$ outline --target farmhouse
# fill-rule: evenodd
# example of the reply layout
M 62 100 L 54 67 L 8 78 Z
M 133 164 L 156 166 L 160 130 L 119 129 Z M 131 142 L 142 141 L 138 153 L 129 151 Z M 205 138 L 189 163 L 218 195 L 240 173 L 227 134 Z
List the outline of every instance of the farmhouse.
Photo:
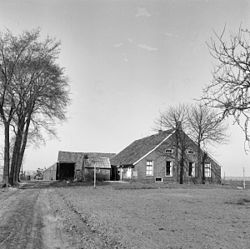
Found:
M 111 160 L 111 166 L 117 166 L 121 180 L 134 180 L 146 182 L 153 182 L 157 181 L 164 182 L 179 182 L 180 176 L 180 149 L 176 146 L 176 138 L 174 130 L 168 130 L 164 131 L 160 131 L 156 134 L 137 140 L 132 143 L 114 157 Z M 184 182 L 197 182 L 201 177 L 203 167 L 198 165 L 197 146 L 183 131 L 183 133 L 187 142 L 183 158 L 184 159 L 183 176 Z M 213 183 L 220 183 L 221 179 L 221 166 L 209 155 L 202 151 L 202 155 L 206 155 L 203 160 L 205 181 Z
M 97 177 L 101 178 L 104 180 L 110 180 L 111 170 L 110 158 L 116 155 L 113 153 L 106 153 L 84 152 L 77 152 L 59 151 L 58 156 L 58 161 L 50 167 L 44 171 L 44 180 L 58 180 L 69 179 L 84 180 L 89 177 L 92 177 L 94 169 L 95 167 L 97 170 Z

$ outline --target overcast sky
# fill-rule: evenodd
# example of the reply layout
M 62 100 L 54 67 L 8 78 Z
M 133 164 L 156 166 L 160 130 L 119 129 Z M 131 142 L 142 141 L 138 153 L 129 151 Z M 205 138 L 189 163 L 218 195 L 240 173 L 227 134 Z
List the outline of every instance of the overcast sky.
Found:
M 57 161 L 57 154 L 59 150 L 77 151 L 113 152 L 117 153 L 133 141 L 153 133 L 154 123 L 160 112 L 171 106 L 181 102 L 192 103 L 194 98 L 199 98 L 205 85 L 211 82 L 213 62 L 206 45 L 213 32 L 221 32 L 224 26 L 233 31 L 237 30 L 239 26 L 250 28 L 250 5 L 248 0 L 145 0 L 141 1 L 133 0 L 59 0 L 0 0 L 0 28 L 3 32 L 7 28 L 16 33 L 40 27 L 43 36 L 48 35 L 54 37 L 62 42 L 61 52 L 59 60 L 70 80 L 72 104 L 68 109 L 68 121 L 57 126 L 58 139 L 48 140 L 45 146 L 41 144 L 40 148 L 29 148 L 26 152 L 24 169 L 35 169 L 39 167 L 48 167 Z M 246 172 L 250 176 L 250 155 L 246 155 L 244 151 L 244 136 L 238 127 L 232 125 L 230 120 L 230 138 L 228 144 L 215 146 L 210 151 L 216 160 L 221 162 L 223 175 L 237 176 L 242 175 L 242 167 L 246 167 Z

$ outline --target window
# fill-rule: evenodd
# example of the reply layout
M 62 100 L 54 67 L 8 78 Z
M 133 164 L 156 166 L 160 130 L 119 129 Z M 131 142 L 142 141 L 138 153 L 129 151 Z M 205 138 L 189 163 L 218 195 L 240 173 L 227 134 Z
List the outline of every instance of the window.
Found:
M 211 164 L 210 163 L 206 163 L 205 166 L 205 177 L 211 177 Z
M 195 176 L 195 163 L 193 162 L 189 162 L 188 171 L 188 176 L 196 177 Z
M 163 178 L 157 177 L 156 179 L 155 177 L 155 182 L 163 182 Z
M 133 177 L 136 178 L 138 177 L 138 173 L 135 169 L 132 173 L 133 173 Z
M 172 164 L 174 164 L 170 161 L 166 161 L 166 176 L 172 176 Z
M 168 154 L 172 154 L 173 153 L 173 149 L 166 149 L 166 153 Z
M 146 176 L 153 176 L 153 161 L 152 160 L 148 160 L 146 163 Z
M 126 177 L 127 179 L 131 179 L 132 177 L 132 168 L 128 167 L 130 168 L 127 168 Z

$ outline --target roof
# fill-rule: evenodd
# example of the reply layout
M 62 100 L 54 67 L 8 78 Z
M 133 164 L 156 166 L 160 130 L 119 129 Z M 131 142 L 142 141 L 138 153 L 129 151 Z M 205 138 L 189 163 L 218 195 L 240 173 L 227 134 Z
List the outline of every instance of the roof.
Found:
M 99 168 L 103 168 L 104 170 L 104 168 L 108 169 L 106 168 L 111 168 L 111 166 L 109 158 L 105 157 L 93 157 L 89 159 L 88 160 L 88 164 L 87 162 L 86 168 L 95 168 L 93 167 Z
M 146 155 L 151 152 L 155 149 L 170 136 L 173 132 L 173 130 L 165 130 L 167 131 L 162 131 L 156 134 L 137 140 L 132 143 L 114 157 L 109 161 L 111 161 L 111 165 L 132 165 L 136 163 L 137 161 L 141 159 Z
M 75 152 L 63 151 L 59 151 L 58 156 L 58 162 L 75 162 L 82 159 L 84 156 L 88 156 L 88 158 L 94 158 L 103 157 L 108 158 L 110 159 L 116 155 L 115 153 L 108 153 L 90 152 Z
M 54 170 L 56 171 L 57 167 L 57 163 L 55 163 L 49 167 L 43 171 L 46 172 L 49 171 L 47 172 Z

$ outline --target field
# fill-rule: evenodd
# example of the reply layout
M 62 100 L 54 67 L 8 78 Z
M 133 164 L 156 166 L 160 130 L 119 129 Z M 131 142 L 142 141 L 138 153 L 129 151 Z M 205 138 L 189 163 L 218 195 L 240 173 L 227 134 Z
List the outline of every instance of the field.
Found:
M 20 248 L 15 246 L 20 245 L 20 238 L 16 238 L 16 229 L 11 227 L 14 213 L 16 222 L 18 220 L 17 207 L 27 230 L 21 229 L 22 223 L 18 229 L 23 233 L 27 232 L 26 236 L 21 236 L 21 248 L 50 248 L 135 248 L 152 249 L 163 248 L 181 249 L 189 248 L 202 249 L 219 248 L 246 249 L 250 248 L 250 221 L 249 217 L 250 207 L 250 190 L 240 190 L 230 186 L 193 186 L 185 186 L 175 185 L 168 187 L 160 188 L 156 186 L 123 184 L 124 185 L 109 185 L 99 186 L 95 189 L 91 186 L 51 187 L 47 188 L 41 186 L 6 192 L 0 192 L 0 235 L 0 248 Z M 25 211 L 28 202 L 30 212 Z M 4 233 L 4 228 L 10 232 Z M 31 247 L 23 247 L 27 244 Z M 30 229 L 26 227 L 30 224 Z

